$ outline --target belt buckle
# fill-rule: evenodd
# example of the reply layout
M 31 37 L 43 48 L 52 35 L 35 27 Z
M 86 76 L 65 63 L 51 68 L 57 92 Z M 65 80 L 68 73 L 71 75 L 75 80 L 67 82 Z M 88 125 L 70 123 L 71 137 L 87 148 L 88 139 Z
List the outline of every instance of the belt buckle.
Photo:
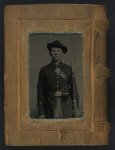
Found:
M 54 93 L 54 96 L 59 97 L 63 96 L 62 95 L 62 92 L 58 90 Z

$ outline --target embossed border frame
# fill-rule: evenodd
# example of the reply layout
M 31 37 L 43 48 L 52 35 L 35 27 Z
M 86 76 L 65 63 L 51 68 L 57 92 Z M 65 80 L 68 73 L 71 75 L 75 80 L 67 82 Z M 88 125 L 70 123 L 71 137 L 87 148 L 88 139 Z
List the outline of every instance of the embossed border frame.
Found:
M 11 145 L 103 145 L 108 144 L 109 140 L 108 141 L 109 124 L 107 121 L 107 109 L 106 80 L 109 75 L 109 71 L 107 67 L 106 60 L 106 31 L 108 27 L 108 21 L 106 17 L 105 8 L 102 6 L 91 5 L 61 4 L 51 4 L 47 5 L 43 4 L 44 5 L 7 6 L 5 10 L 5 69 L 5 74 L 4 78 L 5 82 L 5 138 L 6 144 Z M 84 98 L 84 117 L 80 119 L 66 119 L 61 121 L 57 120 L 45 120 L 31 119 L 29 116 L 29 101 L 28 66 L 28 32 L 52 32 L 50 33 L 59 32 L 81 32 L 83 35 L 83 56 Z

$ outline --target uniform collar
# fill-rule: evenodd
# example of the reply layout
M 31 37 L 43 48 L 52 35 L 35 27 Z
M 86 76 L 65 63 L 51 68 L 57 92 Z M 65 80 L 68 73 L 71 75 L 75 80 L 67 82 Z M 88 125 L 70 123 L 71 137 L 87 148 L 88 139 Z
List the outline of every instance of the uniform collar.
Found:
M 56 65 L 54 61 L 50 61 L 52 62 L 50 64 L 54 67 L 58 66 L 57 67 L 63 66 L 61 65 L 63 64 L 62 61 L 58 63 L 60 64 Z

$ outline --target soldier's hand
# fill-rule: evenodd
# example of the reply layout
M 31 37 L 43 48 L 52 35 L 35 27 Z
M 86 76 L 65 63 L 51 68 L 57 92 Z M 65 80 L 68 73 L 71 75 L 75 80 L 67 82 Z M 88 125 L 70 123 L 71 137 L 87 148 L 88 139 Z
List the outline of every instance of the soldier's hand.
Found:
M 79 101 L 80 100 L 76 99 L 76 104 L 78 108 L 79 106 Z

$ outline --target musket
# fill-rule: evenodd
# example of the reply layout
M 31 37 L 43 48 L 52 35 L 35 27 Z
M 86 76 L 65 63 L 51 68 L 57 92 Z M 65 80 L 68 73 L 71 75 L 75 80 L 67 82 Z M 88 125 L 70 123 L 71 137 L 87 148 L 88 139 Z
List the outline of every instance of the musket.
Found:
M 76 82 L 76 81 L 73 68 L 72 62 L 71 61 L 72 75 L 73 89 L 73 94 L 74 98 L 73 101 L 74 109 L 74 113 L 75 117 L 79 117 L 78 116 L 77 110 L 79 109 L 79 96 L 77 87 Z

